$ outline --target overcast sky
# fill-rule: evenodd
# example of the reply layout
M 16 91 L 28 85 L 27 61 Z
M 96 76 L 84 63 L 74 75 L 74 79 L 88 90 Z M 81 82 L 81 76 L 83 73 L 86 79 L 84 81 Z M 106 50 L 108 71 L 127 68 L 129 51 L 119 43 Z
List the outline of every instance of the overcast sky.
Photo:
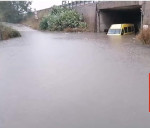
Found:
M 36 8 L 36 10 L 41 10 L 41 9 L 48 8 L 54 5 L 61 5 L 62 4 L 62 1 L 67 1 L 67 2 L 70 1 L 71 2 L 71 1 L 84 1 L 84 0 L 32 0 L 33 2 L 32 2 L 32 8 L 34 9 L 34 8 Z M 98 0 L 95 1 L 98 1 Z M 86 1 L 86 0 L 85 0 Z M 88 0 L 87 1 L 88 1 Z M 93 1 L 93 0 L 92 0 Z M 111 1 L 112 1 L 112 0 Z
M 61 5 L 62 3 L 62 1 L 68 1 L 66 2 L 71 1 L 69 2 L 74 1 L 85 1 L 83 0 L 31 0 L 32 2 L 32 9 L 36 8 L 36 10 L 42 10 L 40 9 L 48 8 L 54 5 Z M 124 0 L 100 0 L 103 1 L 126 1 Z M 99 0 L 94 0 L 97 1 Z M 126 0 L 129 1 L 131 0 Z M 132 0 L 135 1 L 137 0 Z M 3 0 L 0 0 L 1 1 Z
M 40 10 L 46 8 L 48 8 L 54 5 L 61 5 L 62 1 L 63 0 L 33 0 L 31 8 L 32 6 L 33 9 L 36 8 L 36 10 Z

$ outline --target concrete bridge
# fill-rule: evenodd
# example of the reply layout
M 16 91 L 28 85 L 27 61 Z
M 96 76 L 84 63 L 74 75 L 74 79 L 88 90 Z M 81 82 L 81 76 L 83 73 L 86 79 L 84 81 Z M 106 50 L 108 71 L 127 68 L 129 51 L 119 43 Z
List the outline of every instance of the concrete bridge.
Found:
M 109 28 L 111 24 L 120 23 L 131 23 L 135 24 L 136 30 L 137 31 L 141 28 L 141 24 L 144 25 L 150 25 L 150 1 L 104 1 L 102 2 L 103 1 L 94 3 L 93 2 L 85 4 L 74 4 L 71 8 L 75 9 L 78 13 L 83 14 L 85 20 L 88 24 L 88 27 L 90 31 L 99 32 L 103 32 Z M 45 11 L 50 10 L 50 8 L 48 9 L 42 10 L 42 12 Z M 76 3 L 80 3 L 79 1 Z M 74 1 L 73 3 L 75 3 Z
M 145 2 L 139 1 L 104 1 L 106 2 L 94 3 L 86 5 L 78 6 L 79 7 L 74 7 L 75 10 L 84 15 L 85 19 L 85 20 L 88 24 L 91 31 L 99 32 L 103 32 L 109 28 L 111 24 L 120 23 L 131 23 L 135 24 L 136 31 L 137 31 L 141 28 L 141 24 L 143 24 L 150 25 L 150 2 L 148 1 L 143 1 Z

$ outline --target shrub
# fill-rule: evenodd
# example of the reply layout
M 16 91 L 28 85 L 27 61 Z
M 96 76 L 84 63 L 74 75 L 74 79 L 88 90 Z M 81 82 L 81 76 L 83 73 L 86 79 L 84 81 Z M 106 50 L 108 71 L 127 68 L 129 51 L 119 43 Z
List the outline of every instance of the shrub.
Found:
M 0 31 L 1 37 L 4 41 L 5 40 L 10 38 L 19 37 L 21 36 L 19 32 L 17 30 L 13 29 L 10 27 L 8 27 L 4 25 L 0 24 Z
M 51 13 L 42 19 L 42 20 L 40 24 L 40 29 L 45 30 L 47 29 L 51 31 L 62 31 L 67 28 L 86 28 L 87 26 L 85 22 L 83 22 L 83 16 L 78 14 L 75 10 L 71 10 L 66 8 L 58 7 L 53 7 Z
M 10 38 L 19 37 L 21 36 L 19 32 L 17 30 L 10 28 L 9 34 L 8 35 Z
M 84 22 L 80 22 L 79 27 L 82 28 L 86 28 L 87 26 L 88 25 Z
M 137 39 L 138 39 L 144 44 L 150 44 L 150 28 L 146 29 L 140 30 L 139 34 L 137 35 Z
M 40 29 L 45 30 L 48 28 L 48 21 L 47 17 L 44 17 L 40 23 Z
M 53 31 L 59 30 L 60 31 L 63 29 L 61 24 L 60 19 L 58 15 L 50 15 L 48 18 L 48 30 Z
M 51 11 L 51 15 L 55 15 L 59 14 L 68 10 L 67 8 L 63 7 L 53 6 Z

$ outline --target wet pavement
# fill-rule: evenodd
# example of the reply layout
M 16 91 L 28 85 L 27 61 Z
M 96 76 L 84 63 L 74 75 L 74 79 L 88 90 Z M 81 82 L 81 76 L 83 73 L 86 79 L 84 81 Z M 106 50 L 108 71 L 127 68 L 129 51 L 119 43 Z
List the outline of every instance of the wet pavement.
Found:
M 148 74 L 150 70 L 150 46 L 143 45 L 135 40 L 133 35 L 119 37 L 117 36 L 113 37 L 97 33 L 53 33 L 36 31 L 29 28 L 18 25 L 14 27 L 21 31 L 22 37 L 0 42 L 0 128 L 143 128 L 150 128 L 150 113 L 148 113 Z

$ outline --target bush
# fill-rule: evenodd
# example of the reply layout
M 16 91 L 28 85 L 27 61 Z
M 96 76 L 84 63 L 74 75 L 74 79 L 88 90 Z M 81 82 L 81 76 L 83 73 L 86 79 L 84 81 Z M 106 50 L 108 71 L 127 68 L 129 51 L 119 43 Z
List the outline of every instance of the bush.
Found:
M 59 31 L 63 30 L 63 28 L 60 21 L 60 17 L 57 15 L 50 15 L 48 18 L 48 30 L 53 31 L 58 31 L 59 29 Z
M 0 31 L 1 37 L 4 41 L 5 40 L 10 38 L 19 37 L 21 36 L 19 32 L 17 30 L 13 29 L 10 27 L 8 27 L 4 25 L 0 24 Z
M 42 30 L 46 30 L 48 27 L 48 20 L 45 16 L 40 23 L 40 27 Z
M 146 29 L 140 30 L 139 34 L 137 35 L 137 39 L 138 39 L 144 44 L 150 44 L 150 28 Z
M 21 36 L 19 32 L 11 28 L 10 29 L 8 36 L 11 38 L 18 37 L 20 37 Z
M 84 22 L 80 22 L 79 27 L 82 28 L 86 28 L 87 26 L 88 25 Z
M 52 15 L 56 15 L 66 11 L 69 9 L 63 7 L 53 6 L 50 14 Z
M 53 7 L 51 13 L 45 17 L 44 17 L 40 23 L 40 29 L 45 30 L 47 29 L 51 31 L 62 31 L 67 28 L 86 28 L 87 26 L 88 25 L 84 22 L 83 21 L 83 16 L 78 14 L 75 10 L 71 10 L 66 8 L 57 7 Z

